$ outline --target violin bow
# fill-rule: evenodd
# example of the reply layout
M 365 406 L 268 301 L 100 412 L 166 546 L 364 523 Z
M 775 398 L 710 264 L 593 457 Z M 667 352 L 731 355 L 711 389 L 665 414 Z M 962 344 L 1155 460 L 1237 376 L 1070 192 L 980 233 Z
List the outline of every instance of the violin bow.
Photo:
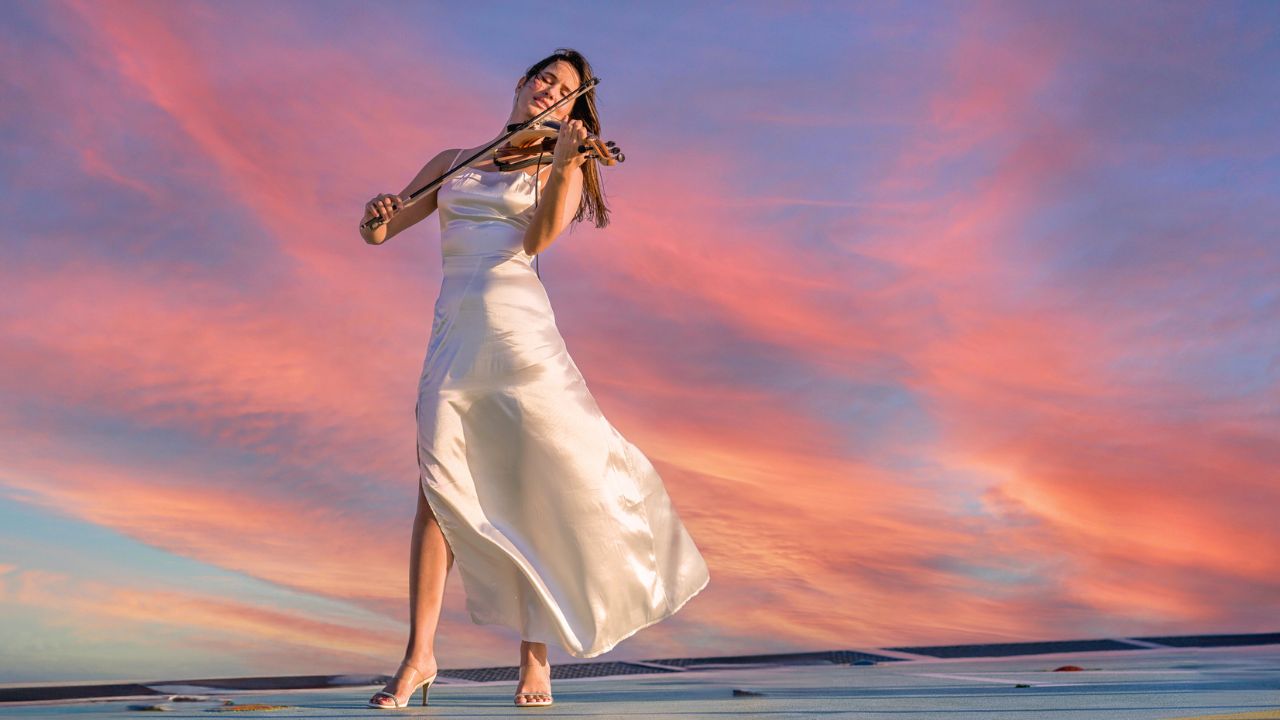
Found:
M 557 108 L 587 92 L 600 82 L 600 77 L 591 77 L 576 89 L 526 121 L 510 125 L 505 133 L 457 165 L 409 195 L 404 204 L 405 207 L 415 202 L 423 195 L 433 190 L 456 173 L 483 155 L 504 142 L 513 135 L 539 122 Z M 362 223 L 361 228 L 371 230 L 380 227 L 384 222 L 379 216 Z

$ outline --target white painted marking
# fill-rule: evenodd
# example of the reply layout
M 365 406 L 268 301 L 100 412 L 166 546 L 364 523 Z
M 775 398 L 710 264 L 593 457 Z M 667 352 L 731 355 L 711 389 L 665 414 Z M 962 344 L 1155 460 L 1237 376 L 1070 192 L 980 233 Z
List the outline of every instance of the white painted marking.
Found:
M 1014 679 L 953 674 L 933 673 L 911 673 L 917 676 L 947 679 L 968 680 L 978 682 L 984 682 L 1004 684 L 1026 684 L 1036 686 L 1058 686 L 1081 685 L 1089 683 L 1076 683 L 1072 682 L 1064 683 L 1035 681 L 1021 678 Z

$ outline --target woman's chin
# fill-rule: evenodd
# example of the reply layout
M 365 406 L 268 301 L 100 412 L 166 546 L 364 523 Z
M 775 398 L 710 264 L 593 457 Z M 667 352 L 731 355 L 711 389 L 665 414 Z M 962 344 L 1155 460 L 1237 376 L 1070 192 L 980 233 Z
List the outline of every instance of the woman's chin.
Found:
M 542 108 L 534 106 L 529 106 L 527 109 L 520 113 L 515 122 L 523 122 L 528 121 L 542 112 Z M 559 119 L 554 113 L 543 119 L 548 120 L 552 120 L 559 121 Z

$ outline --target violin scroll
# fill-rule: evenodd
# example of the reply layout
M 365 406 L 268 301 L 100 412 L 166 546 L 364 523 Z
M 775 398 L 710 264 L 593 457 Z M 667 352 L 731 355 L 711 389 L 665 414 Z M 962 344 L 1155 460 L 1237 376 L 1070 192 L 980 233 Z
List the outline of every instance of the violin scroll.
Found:
M 625 157 L 620 148 L 612 140 L 602 143 L 598 137 L 587 137 L 587 145 L 579 145 L 578 152 L 589 152 L 588 157 L 598 159 L 603 165 L 611 166 L 624 161 Z

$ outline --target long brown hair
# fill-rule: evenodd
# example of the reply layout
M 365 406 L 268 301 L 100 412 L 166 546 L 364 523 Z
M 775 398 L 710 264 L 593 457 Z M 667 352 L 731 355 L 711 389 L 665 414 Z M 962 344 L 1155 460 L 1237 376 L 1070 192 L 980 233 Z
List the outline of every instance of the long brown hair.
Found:
M 582 166 L 584 177 L 583 193 L 573 222 L 579 222 L 586 218 L 592 220 L 597 228 L 604 228 L 609 222 L 609 211 L 605 201 L 598 163 L 588 160 Z M 527 82 L 549 65 L 560 59 L 576 68 L 582 83 L 594 76 L 590 65 L 582 54 L 570 48 L 558 48 L 555 52 L 529 67 L 522 78 Z M 587 131 L 599 137 L 600 125 L 595 102 L 595 87 L 575 99 L 568 118 L 581 120 Z

